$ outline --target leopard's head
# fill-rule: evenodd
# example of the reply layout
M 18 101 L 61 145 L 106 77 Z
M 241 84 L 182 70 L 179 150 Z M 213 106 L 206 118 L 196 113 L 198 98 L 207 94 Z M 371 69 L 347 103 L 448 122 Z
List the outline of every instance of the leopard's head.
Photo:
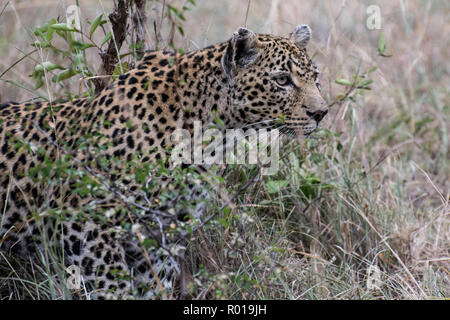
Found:
M 320 93 L 319 74 L 316 66 L 307 54 L 306 47 L 311 37 L 311 29 L 306 25 L 298 25 L 288 38 L 270 35 L 256 34 L 247 28 L 239 28 L 228 42 L 221 61 L 224 72 L 227 76 L 231 87 L 230 96 L 230 106 L 233 115 L 235 127 L 270 128 L 280 124 L 285 132 L 292 132 L 302 135 L 308 135 L 318 127 L 319 123 L 328 112 L 328 108 Z

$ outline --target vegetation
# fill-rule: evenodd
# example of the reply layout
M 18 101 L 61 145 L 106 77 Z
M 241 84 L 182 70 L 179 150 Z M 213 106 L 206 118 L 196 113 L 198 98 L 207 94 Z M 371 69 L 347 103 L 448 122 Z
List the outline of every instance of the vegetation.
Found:
M 402 5 L 378 0 L 382 16 L 382 30 L 370 30 L 366 28 L 365 3 L 309 2 L 267 0 L 261 1 L 146 1 L 135 1 L 129 3 L 129 27 L 121 44 L 115 35 L 112 1 L 89 0 L 80 3 L 82 28 L 78 30 L 66 20 L 64 7 L 52 8 L 44 1 L 7 1 L 0 8 L 0 103 L 11 100 L 22 101 L 37 98 L 55 101 L 62 98 L 91 97 L 107 83 L 105 75 L 117 76 L 133 66 L 142 54 L 143 42 L 147 49 L 169 49 L 183 52 L 229 38 L 238 26 L 246 25 L 258 32 L 286 34 L 298 23 L 308 23 L 314 32 L 309 50 L 321 69 L 322 93 L 332 108 L 321 130 L 302 141 L 290 141 L 282 146 L 280 169 L 274 176 L 260 176 L 256 165 L 231 165 L 220 169 L 222 178 L 192 176 L 220 189 L 205 221 L 179 224 L 177 231 L 188 231 L 190 241 L 185 258 L 193 277 L 187 292 L 195 299 L 440 299 L 450 296 L 449 142 L 448 39 L 442 38 L 442 29 L 447 26 L 449 4 L 444 1 L 412 1 Z M 84 292 L 73 292 L 64 285 L 66 276 L 60 257 L 52 252 L 48 243 L 48 253 L 37 264 L 17 261 L 0 254 L 0 299 L 68 299 L 78 296 L 89 298 Z M 93 177 L 90 166 L 80 164 L 64 152 L 60 163 L 50 163 L 33 173 L 44 184 L 47 170 L 58 170 L 80 181 L 78 192 L 111 192 L 108 177 Z M 168 171 L 158 165 L 140 167 L 137 158 L 127 165 L 136 169 L 134 177 L 150 190 L 158 185 L 148 185 L 147 175 L 168 177 L 176 184 L 185 186 L 189 169 Z M 162 203 L 180 196 L 172 190 L 161 196 Z M 119 197 L 128 190 L 119 188 L 113 190 Z M 136 210 L 137 204 L 127 203 Z

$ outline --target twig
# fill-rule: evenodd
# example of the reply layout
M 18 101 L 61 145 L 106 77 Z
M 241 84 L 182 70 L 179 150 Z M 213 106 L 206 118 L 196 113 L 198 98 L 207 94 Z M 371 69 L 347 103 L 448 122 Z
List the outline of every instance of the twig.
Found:
M 142 58 L 145 52 L 145 31 L 146 19 L 147 19 L 145 10 L 146 0 L 134 0 L 134 8 L 132 16 L 133 28 L 134 33 L 135 37 L 134 41 L 135 45 L 136 59 L 139 60 Z
M 127 31 L 127 22 L 129 15 L 130 0 L 122 0 L 115 4 L 115 9 L 109 16 L 110 24 L 111 22 L 112 37 L 109 42 L 106 52 L 101 52 L 100 56 L 102 60 L 102 66 L 100 70 L 100 75 L 112 75 L 116 64 L 119 58 L 122 45 L 125 40 Z M 95 93 L 99 93 L 107 84 L 107 80 L 103 77 L 94 79 L 95 87 Z
M 251 3 L 251 0 L 248 0 L 248 3 L 246 13 L 244 24 L 244 27 L 247 27 L 247 23 L 248 15 Z
M 4 77 L 2 76 L 4 75 L 16 65 L 21 62 L 21 61 L 37 51 L 39 49 L 35 49 L 30 52 L 26 54 L 22 57 L 17 60 L 10 66 L 4 71 L 0 74 L 0 78 Z
M 0 17 L 1 17 L 6 8 L 10 2 L 8 1 L 4 6 L 1 12 L 0 13 Z

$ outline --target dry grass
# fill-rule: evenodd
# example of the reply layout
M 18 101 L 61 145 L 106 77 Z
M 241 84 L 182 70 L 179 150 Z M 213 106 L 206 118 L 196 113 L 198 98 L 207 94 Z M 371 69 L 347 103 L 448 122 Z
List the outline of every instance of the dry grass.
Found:
M 382 13 L 382 30 L 385 34 L 389 58 L 378 56 L 377 49 L 380 30 L 369 31 L 365 26 L 367 1 L 279 1 L 262 0 L 251 2 L 246 25 L 257 32 L 288 34 L 297 23 L 308 23 L 314 32 L 310 50 L 321 70 L 324 97 L 331 102 L 344 89 L 333 81 L 339 78 L 350 78 L 359 70 L 367 70 L 374 66 L 372 89 L 357 97 L 356 101 L 334 106 L 323 126 L 342 135 L 338 137 L 322 135 L 307 143 L 303 148 L 283 149 L 288 154 L 292 151 L 301 162 L 302 171 L 294 170 L 289 161 L 278 176 L 289 180 L 289 185 L 279 194 L 268 194 L 263 180 L 259 182 L 237 200 L 237 208 L 227 217 L 228 225 L 217 222 L 199 233 L 191 247 L 191 266 L 196 282 L 192 292 L 197 298 L 290 299 L 428 299 L 450 297 L 449 142 L 449 41 L 450 25 L 448 21 L 450 6 L 447 1 L 376 1 Z M 0 17 L 0 74 L 29 51 L 34 27 L 63 12 L 63 1 L 28 1 L 12 1 Z M 192 49 L 227 39 L 237 27 L 245 24 L 247 1 L 216 1 L 196 0 L 198 6 L 188 13 L 184 25 L 186 36 L 177 38 L 176 46 Z M 31 90 L 2 81 L 0 85 L 0 102 L 11 100 L 21 101 L 35 96 L 32 80 L 28 77 L 37 61 L 47 60 L 36 53 L 16 65 L 1 77 Z M 322 183 L 333 184 L 333 189 L 323 190 L 310 202 L 298 191 L 305 174 L 314 174 Z M 80 0 L 83 14 L 91 20 L 102 10 L 100 4 L 108 11 L 108 1 Z M 244 183 L 249 168 L 234 168 L 226 171 L 230 190 Z M 22 291 L 29 287 L 16 280 L 13 297 L 39 297 L 40 287 L 32 288 L 32 295 Z M 375 265 L 380 280 L 374 290 L 367 285 L 367 276 Z M 55 84 L 38 92 L 40 96 L 59 95 L 63 90 Z M 151 49 L 154 34 L 149 26 L 147 39 Z M 91 62 L 96 63 L 96 52 L 93 48 Z M 58 297 L 62 295 L 44 292 L 44 296 Z M 69 89 L 77 92 L 78 86 L 74 83 Z M 158 12 L 150 11 L 149 22 Z M 0 12 L 7 1 L 0 1 Z

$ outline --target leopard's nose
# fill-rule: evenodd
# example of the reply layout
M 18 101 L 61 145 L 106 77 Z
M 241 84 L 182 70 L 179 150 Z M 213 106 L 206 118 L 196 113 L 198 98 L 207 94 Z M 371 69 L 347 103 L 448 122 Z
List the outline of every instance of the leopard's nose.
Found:
M 328 110 L 318 110 L 313 112 L 307 111 L 307 115 L 319 123 L 325 116 L 328 112 Z

